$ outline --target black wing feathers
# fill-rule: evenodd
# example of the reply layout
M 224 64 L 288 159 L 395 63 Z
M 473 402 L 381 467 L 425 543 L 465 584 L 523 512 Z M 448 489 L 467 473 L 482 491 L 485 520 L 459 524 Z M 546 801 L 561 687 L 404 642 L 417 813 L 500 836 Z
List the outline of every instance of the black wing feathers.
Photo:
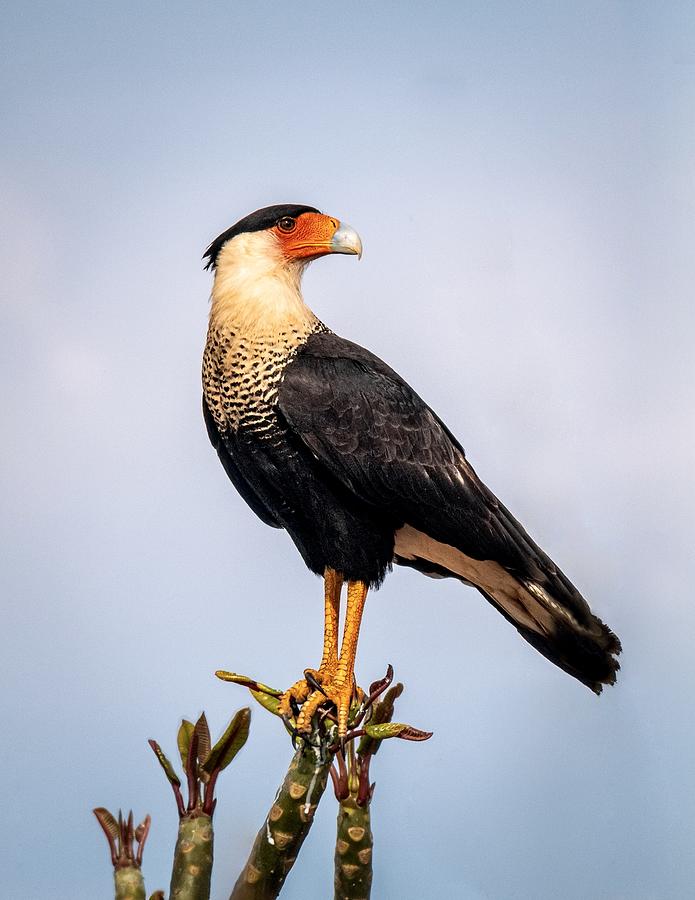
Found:
M 364 500 L 381 505 L 402 506 L 404 497 L 425 502 L 442 502 L 446 483 L 455 473 L 455 446 L 445 436 L 439 421 L 417 394 L 386 364 L 359 346 L 331 334 L 312 335 L 304 349 L 287 368 L 279 395 L 280 410 L 290 425 L 328 468 Z
M 388 508 L 401 519 L 479 560 L 495 559 L 511 571 L 527 574 L 529 538 L 518 523 L 480 481 L 466 460 L 463 449 L 436 415 L 401 377 L 374 355 L 354 344 L 331 334 L 313 335 L 304 349 L 288 367 L 279 394 L 280 411 L 324 465 L 365 501 Z

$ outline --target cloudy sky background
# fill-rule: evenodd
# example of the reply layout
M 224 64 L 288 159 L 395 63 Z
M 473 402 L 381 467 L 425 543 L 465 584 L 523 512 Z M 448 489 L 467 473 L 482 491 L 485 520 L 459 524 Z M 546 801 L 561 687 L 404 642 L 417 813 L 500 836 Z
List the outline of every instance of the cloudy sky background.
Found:
M 236 497 L 207 441 L 201 419 L 199 370 L 211 280 L 199 261 L 207 241 L 253 208 L 284 200 L 313 204 L 353 225 L 362 235 L 365 258 L 320 260 L 304 280 L 307 300 L 334 330 L 370 347 L 403 373 L 461 438 L 478 472 L 570 575 L 625 643 L 621 684 L 598 699 L 538 655 L 472 590 L 399 570 L 368 604 L 357 672 L 367 684 L 391 662 L 406 685 L 398 716 L 436 733 L 429 744 L 386 746 L 374 762 L 375 898 L 457 897 L 463 900 L 683 898 L 695 883 L 695 773 L 693 541 L 693 285 L 695 281 L 695 9 L 692 4 L 631 2 L 356 4 L 28 2 L 4 7 L 0 31 L 2 351 L 2 696 L 3 895 L 28 900 L 110 896 L 107 847 L 89 811 L 97 804 L 154 816 L 144 867 L 149 890 L 167 886 L 177 818 L 172 799 L 145 741 L 154 736 L 174 754 L 178 718 L 206 711 L 215 732 L 246 699 L 243 691 L 211 677 L 218 666 L 252 673 L 277 686 L 288 686 L 321 650 L 321 590 L 285 535 L 262 526 Z M 277 723 L 257 707 L 248 746 L 220 781 L 214 898 L 226 897 L 291 754 Z M 328 794 L 283 897 L 325 897 L 331 891 L 334 801 Z

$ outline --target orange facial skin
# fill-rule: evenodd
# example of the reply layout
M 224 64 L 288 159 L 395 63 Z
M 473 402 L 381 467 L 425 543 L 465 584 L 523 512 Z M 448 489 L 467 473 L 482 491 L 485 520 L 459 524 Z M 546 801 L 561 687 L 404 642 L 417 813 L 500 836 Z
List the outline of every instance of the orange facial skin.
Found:
M 290 221 L 294 221 L 294 227 L 290 230 L 282 225 L 287 221 L 282 219 L 272 230 L 279 242 L 285 255 L 289 259 L 312 259 L 332 253 L 331 240 L 340 226 L 340 221 L 336 219 L 320 213 L 307 212 Z

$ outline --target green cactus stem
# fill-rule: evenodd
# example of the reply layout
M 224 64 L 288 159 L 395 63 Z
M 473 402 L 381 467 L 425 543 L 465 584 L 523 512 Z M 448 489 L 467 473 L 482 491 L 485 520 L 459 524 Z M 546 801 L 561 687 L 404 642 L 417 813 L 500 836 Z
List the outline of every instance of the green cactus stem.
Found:
M 211 876 L 213 860 L 213 830 L 211 817 L 204 814 L 186 815 L 180 820 L 177 840 L 175 849 L 170 890 L 170 900 L 208 900 L 210 893 Z
M 115 900 L 145 900 L 146 896 L 144 880 L 140 868 L 134 865 L 130 865 L 120 868 L 114 868 L 115 896 Z
M 350 797 L 340 803 L 338 812 L 335 857 L 335 900 L 366 900 L 370 897 L 372 880 L 372 861 L 373 839 L 370 822 L 370 805 L 359 806 L 354 797 Z
M 318 748 L 302 743 L 295 753 L 285 778 L 253 845 L 249 858 L 240 875 L 232 892 L 230 900 L 269 900 L 277 897 L 312 825 L 317 805 L 325 790 L 333 755 L 324 748 Z

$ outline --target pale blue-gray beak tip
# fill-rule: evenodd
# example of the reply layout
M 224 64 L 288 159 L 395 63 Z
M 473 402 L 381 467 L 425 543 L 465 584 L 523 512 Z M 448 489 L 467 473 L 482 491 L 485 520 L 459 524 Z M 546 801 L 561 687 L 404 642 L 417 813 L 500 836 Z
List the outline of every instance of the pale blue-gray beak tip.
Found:
M 362 251 L 362 243 L 358 234 L 353 228 L 348 225 L 341 223 L 339 227 L 334 234 L 330 244 L 331 252 L 336 253 L 356 255 L 361 259 Z

